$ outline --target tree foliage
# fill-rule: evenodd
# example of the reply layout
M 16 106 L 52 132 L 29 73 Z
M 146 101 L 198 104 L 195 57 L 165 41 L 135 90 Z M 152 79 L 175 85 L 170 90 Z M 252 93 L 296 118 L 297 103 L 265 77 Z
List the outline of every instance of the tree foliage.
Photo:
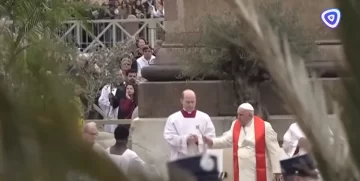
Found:
M 259 113 L 266 117 L 266 109 L 262 107 L 259 92 L 259 87 L 263 82 L 271 80 L 259 57 L 258 53 L 251 47 L 244 46 L 238 47 L 235 42 L 241 41 L 248 35 L 250 30 L 238 16 L 232 13 L 221 16 L 208 16 L 204 18 L 200 31 L 200 41 L 195 45 L 199 48 L 189 48 L 182 52 L 182 57 L 184 69 L 184 74 L 195 76 L 200 75 L 217 75 L 221 79 L 232 80 L 236 99 L 236 105 L 245 102 L 250 101 L 254 103 Z M 314 37 L 310 34 L 297 23 L 297 14 L 281 7 L 281 1 L 277 0 L 260 4 L 256 7 L 263 13 L 265 17 L 269 18 L 271 23 L 275 25 L 279 31 L 287 33 L 292 45 L 297 53 L 305 56 L 310 55 L 314 49 Z M 184 40 L 185 44 L 188 42 Z
M 334 90 L 329 90 L 323 85 L 324 81 L 310 79 L 305 64 L 305 60 L 301 57 L 291 52 L 289 43 L 285 36 L 274 30 L 271 24 L 264 18 L 259 18 L 259 14 L 253 7 L 252 2 L 241 0 L 229 0 L 228 2 L 233 6 L 238 7 L 237 12 L 242 19 L 246 22 L 246 26 L 253 30 L 243 40 L 236 43 L 240 48 L 245 45 L 258 52 L 272 77 L 279 89 L 278 95 L 284 100 L 288 107 L 294 114 L 299 125 L 311 144 L 310 152 L 316 160 L 319 171 L 321 172 L 322 180 L 331 181 L 337 181 L 360 180 L 360 174 L 359 165 L 360 163 L 358 153 L 359 148 L 358 143 L 357 129 L 359 113 L 359 74 L 357 70 L 359 53 L 358 48 L 360 40 L 357 35 L 360 28 L 359 24 L 353 22 L 359 22 L 359 11 L 355 7 L 359 7 L 359 3 L 354 1 L 344 0 L 339 0 L 335 1 L 337 5 L 342 13 L 342 23 L 338 31 L 344 46 L 345 59 L 338 60 L 345 64 L 338 65 L 341 75 L 339 82 L 334 82 L 336 89 Z M 334 109 L 333 115 L 329 116 L 327 109 L 325 91 L 335 91 L 334 99 L 329 99 L 337 105 Z
M 11 20 L 3 19 L 1 23 L 0 36 L 1 40 L 0 45 L 0 117 L 1 167 L 0 180 L 66 180 L 70 171 L 76 171 L 89 176 L 98 180 L 127 180 L 111 162 L 97 154 L 81 139 L 78 121 L 80 114 L 78 106 L 74 100 L 76 96 L 74 92 L 75 79 L 66 73 L 68 66 L 75 58 L 74 47 L 66 45 L 61 41 L 55 32 L 62 22 L 77 13 L 77 7 L 74 3 L 61 0 L 33 0 L 29 1 L 9 0 L 1 0 L 0 5 L 0 16 L 8 16 Z
M 90 50 L 91 53 L 80 53 L 77 57 L 77 61 L 73 63 L 68 71 L 75 79 L 77 83 L 81 86 L 82 90 L 81 98 L 83 98 L 86 109 L 84 110 L 87 115 L 93 108 L 93 106 L 98 98 L 100 91 L 103 86 L 107 84 L 114 85 L 120 82 L 124 81 L 120 70 L 121 62 L 124 58 L 129 58 L 131 61 L 133 56 L 131 49 L 131 44 L 127 43 L 120 43 L 110 48 L 103 48 L 99 49 L 95 48 Z

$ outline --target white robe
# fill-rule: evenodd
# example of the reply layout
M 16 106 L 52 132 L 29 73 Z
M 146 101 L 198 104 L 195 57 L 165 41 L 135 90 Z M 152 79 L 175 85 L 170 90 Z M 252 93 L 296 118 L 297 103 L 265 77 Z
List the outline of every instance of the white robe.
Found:
M 287 154 L 281 157 L 284 157 L 282 158 L 297 156 L 297 155 L 301 155 L 306 153 L 306 151 L 300 148 L 298 154 L 296 155 L 294 155 L 296 149 L 298 145 L 298 142 L 300 138 L 306 138 L 306 137 L 300 128 L 297 123 L 292 123 L 286 133 L 284 135 L 283 139 L 283 143 L 282 147 L 284 151 L 283 153 Z
M 126 174 L 130 171 L 128 170 L 131 169 L 141 171 L 143 172 L 145 169 L 145 162 L 133 151 L 129 149 L 128 149 L 121 155 L 114 155 L 110 153 L 110 147 L 106 149 L 106 152 L 109 157 L 118 167 L 120 169 Z
M 103 119 L 117 119 L 118 113 L 118 109 L 120 108 L 112 109 L 114 108 L 110 105 L 109 96 L 108 96 L 111 92 L 115 97 L 116 90 L 117 90 L 116 88 L 112 88 L 112 91 L 110 85 L 105 85 L 102 90 L 98 102 L 99 102 L 99 106 L 105 114 L 108 117 Z M 106 124 L 104 127 L 104 131 L 111 133 L 113 133 L 115 129 L 117 126 L 117 124 L 113 125 L 109 124 Z
M 202 135 L 209 137 L 215 137 L 215 128 L 208 114 L 197 110 L 195 118 L 188 118 L 184 117 L 181 111 L 176 112 L 168 117 L 164 130 L 164 136 L 165 140 L 169 143 L 171 150 L 170 156 L 170 160 L 172 161 L 200 154 L 206 151 L 206 146 L 203 142 Z M 195 144 L 187 145 L 187 137 L 191 134 L 198 135 L 198 145 Z
M 239 174 L 239 181 L 256 181 L 256 161 L 255 142 L 254 119 L 250 123 L 243 128 L 241 128 L 238 144 L 238 152 Z M 277 133 L 273 129 L 269 122 L 265 122 L 265 131 L 266 153 L 266 163 L 267 181 L 272 181 L 275 173 L 281 173 L 280 160 L 281 149 L 279 146 L 277 138 Z M 233 128 L 235 121 L 233 121 L 232 125 L 229 131 L 225 132 L 221 137 L 215 138 L 213 140 L 213 148 L 227 148 L 233 146 Z

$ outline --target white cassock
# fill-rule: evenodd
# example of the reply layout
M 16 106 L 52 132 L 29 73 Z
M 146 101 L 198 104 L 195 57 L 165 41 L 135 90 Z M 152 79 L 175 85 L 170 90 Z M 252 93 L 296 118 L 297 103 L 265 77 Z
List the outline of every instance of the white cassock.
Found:
M 98 101 L 99 102 L 99 106 L 105 114 L 105 116 L 106 114 L 108 119 L 117 119 L 118 113 L 118 108 L 115 108 L 115 109 L 110 105 L 109 96 L 108 96 L 111 92 L 115 97 L 116 90 L 118 89 L 114 88 L 111 88 L 111 85 L 105 85 L 102 89 L 101 94 Z M 114 131 L 117 126 L 117 123 L 116 125 L 106 124 L 104 127 L 104 131 L 111 133 L 115 132 Z M 106 119 L 105 117 L 104 119 Z M 113 90 L 110 90 L 111 89 Z
M 297 123 L 292 123 L 286 133 L 284 135 L 283 139 L 283 143 L 282 147 L 284 151 L 283 152 L 284 155 L 281 156 L 283 159 L 304 154 L 306 153 L 306 151 L 300 148 L 297 149 L 298 145 L 298 142 L 300 138 L 306 138 L 306 137 L 300 128 Z
M 164 130 L 164 136 L 165 140 L 169 143 L 171 150 L 170 156 L 170 160 L 172 161 L 200 154 L 206 151 L 206 146 L 203 142 L 202 135 L 213 138 L 216 135 L 214 126 L 208 114 L 200 111 L 196 110 L 190 113 L 183 110 L 171 114 L 167 120 Z M 187 145 L 187 137 L 191 134 L 198 136 L 198 144 Z
M 300 148 L 297 150 L 299 138 L 306 138 L 306 136 L 301 129 L 298 124 L 299 123 L 292 123 L 286 133 L 284 135 L 283 139 L 283 143 L 282 147 L 286 155 L 282 155 L 282 158 L 288 158 L 290 157 L 302 155 L 307 153 L 305 150 Z M 333 141 L 333 137 L 334 135 L 331 129 L 329 128 L 330 138 L 331 144 Z
M 254 117 L 247 125 L 240 128 L 241 130 L 239 134 L 238 140 L 237 147 L 237 154 L 238 160 L 233 159 L 233 162 L 237 161 L 238 165 L 238 180 L 243 181 L 265 181 L 261 179 L 257 179 L 256 151 L 255 136 Z M 265 133 L 265 157 L 264 161 L 266 165 L 266 175 L 264 175 L 267 181 L 272 181 L 274 177 L 274 173 L 281 173 L 280 160 L 281 149 L 279 146 L 277 138 L 277 133 L 273 129 L 270 123 L 264 121 Z M 226 132 L 220 137 L 213 139 L 213 148 L 228 148 L 233 146 L 233 130 L 235 123 L 239 120 L 234 120 L 230 129 L 230 130 Z M 234 169 L 234 181 L 237 181 L 235 175 L 235 166 Z

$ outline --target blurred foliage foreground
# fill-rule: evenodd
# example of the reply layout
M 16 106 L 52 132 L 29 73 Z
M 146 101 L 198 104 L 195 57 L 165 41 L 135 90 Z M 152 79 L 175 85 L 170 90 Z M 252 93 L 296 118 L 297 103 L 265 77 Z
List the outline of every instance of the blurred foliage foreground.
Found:
M 77 14 L 80 4 L 73 2 L 69 3 L 62 0 L 29 0 L 25 1 L 11 0 L 1 0 L 0 5 L 0 18 L 9 17 L 14 21 L 10 22 L 4 19 L 0 21 L 0 133 L 1 146 L 0 167 L 1 165 L 0 180 L 14 181 L 35 180 L 68 180 L 69 173 L 81 173 L 97 180 L 127 180 L 112 163 L 94 152 L 91 147 L 82 141 L 79 127 L 77 121 L 81 115 L 75 100 L 74 82 L 70 76 L 64 72 L 72 59 L 70 55 L 73 55 L 72 48 L 63 44 L 55 34 L 57 27 L 65 20 Z

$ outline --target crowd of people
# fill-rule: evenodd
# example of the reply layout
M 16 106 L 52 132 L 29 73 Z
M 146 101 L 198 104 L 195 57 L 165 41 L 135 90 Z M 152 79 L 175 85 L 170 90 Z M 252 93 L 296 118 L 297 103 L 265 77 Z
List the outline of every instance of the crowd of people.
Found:
M 123 80 L 117 83 L 104 85 L 101 89 L 101 92 L 99 96 L 96 101 L 107 119 L 131 119 L 135 116 L 132 114 L 136 111 L 138 103 L 137 99 L 138 95 L 137 84 L 142 81 L 145 81 L 141 74 L 141 70 L 145 67 L 150 65 L 155 60 L 157 51 L 162 47 L 162 41 L 158 40 L 153 48 L 148 45 L 145 39 L 139 38 L 136 42 L 137 49 L 133 53 L 132 57 L 126 57 L 121 60 L 121 65 L 119 69 L 119 80 Z M 113 133 L 117 125 L 105 125 L 104 129 L 107 132 Z
M 109 0 L 102 3 L 103 8 L 104 6 L 105 8 L 99 12 L 98 10 L 92 11 L 92 15 L 93 15 L 95 19 L 121 19 L 128 18 L 130 14 L 131 15 L 135 16 L 135 17 L 140 19 L 149 18 L 159 18 L 164 17 L 165 12 L 164 11 L 164 0 Z

